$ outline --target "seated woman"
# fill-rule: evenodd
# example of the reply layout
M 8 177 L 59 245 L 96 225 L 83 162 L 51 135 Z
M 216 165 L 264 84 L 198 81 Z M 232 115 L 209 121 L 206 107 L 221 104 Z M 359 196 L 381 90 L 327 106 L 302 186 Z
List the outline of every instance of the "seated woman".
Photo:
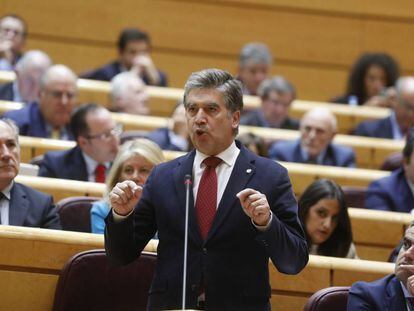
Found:
M 307 188 L 300 198 L 298 203 L 299 209 L 299 217 L 303 227 L 304 228 L 310 254 L 326 256 L 352 258 L 357 258 L 355 248 L 352 237 L 351 225 L 343 192 L 339 185 L 330 180 L 322 179 L 314 182 Z
M 110 210 L 108 202 L 108 194 L 117 183 L 126 180 L 132 180 L 138 185 L 142 186 L 146 181 L 153 167 L 158 164 L 165 161 L 162 151 L 156 143 L 144 138 L 141 138 L 125 142 L 121 147 L 113 163 L 106 180 L 106 193 L 104 199 L 93 203 L 91 211 L 91 228 L 92 233 L 97 233 L 104 234 L 105 224 L 104 220 Z
M 399 68 L 398 64 L 390 55 L 383 53 L 363 53 L 357 60 L 353 66 L 349 75 L 347 89 L 344 95 L 331 99 L 332 102 L 337 103 L 341 103 L 353 105 L 364 105 L 390 107 L 391 101 L 395 99 L 395 90 L 392 88 L 399 76 Z

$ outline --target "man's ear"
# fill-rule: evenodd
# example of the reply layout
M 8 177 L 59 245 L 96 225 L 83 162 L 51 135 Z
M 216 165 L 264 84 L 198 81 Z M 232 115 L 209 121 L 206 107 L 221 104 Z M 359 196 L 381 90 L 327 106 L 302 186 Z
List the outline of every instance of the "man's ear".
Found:
M 88 139 L 82 136 L 80 136 L 77 138 L 77 142 L 78 144 L 81 148 L 81 149 L 88 144 Z
M 237 128 L 239 126 L 240 120 L 240 112 L 239 110 L 233 113 L 232 114 L 232 125 L 233 129 Z

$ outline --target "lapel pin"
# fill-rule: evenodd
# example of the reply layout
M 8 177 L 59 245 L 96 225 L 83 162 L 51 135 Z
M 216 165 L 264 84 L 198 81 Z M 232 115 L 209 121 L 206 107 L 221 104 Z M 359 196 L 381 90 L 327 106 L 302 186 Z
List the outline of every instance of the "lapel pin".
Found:
M 246 170 L 246 173 L 249 174 L 252 172 L 252 168 L 251 170 L 250 168 Z

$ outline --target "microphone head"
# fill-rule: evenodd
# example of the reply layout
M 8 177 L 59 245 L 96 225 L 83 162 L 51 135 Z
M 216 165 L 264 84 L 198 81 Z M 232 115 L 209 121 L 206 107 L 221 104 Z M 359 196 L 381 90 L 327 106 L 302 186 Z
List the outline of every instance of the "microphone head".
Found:
M 187 184 L 191 185 L 192 183 L 192 176 L 190 174 L 186 174 L 184 178 L 184 184 L 188 185 Z

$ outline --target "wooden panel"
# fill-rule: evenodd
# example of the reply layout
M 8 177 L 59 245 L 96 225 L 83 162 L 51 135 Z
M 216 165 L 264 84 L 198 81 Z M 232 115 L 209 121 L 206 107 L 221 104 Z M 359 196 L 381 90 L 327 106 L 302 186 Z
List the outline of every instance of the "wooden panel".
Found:
M 394 247 L 386 247 L 384 246 L 376 245 L 358 244 L 356 241 L 356 251 L 359 258 L 365 260 L 379 261 L 383 262 L 387 262 L 389 257 L 395 246 L 398 246 L 398 241 L 394 246 Z
M 58 275 L 11 271 L 0 270 L 0 281 L 1 303 L 1 310 L 28 310 L 37 311 L 52 310 L 56 285 L 58 280 Z

